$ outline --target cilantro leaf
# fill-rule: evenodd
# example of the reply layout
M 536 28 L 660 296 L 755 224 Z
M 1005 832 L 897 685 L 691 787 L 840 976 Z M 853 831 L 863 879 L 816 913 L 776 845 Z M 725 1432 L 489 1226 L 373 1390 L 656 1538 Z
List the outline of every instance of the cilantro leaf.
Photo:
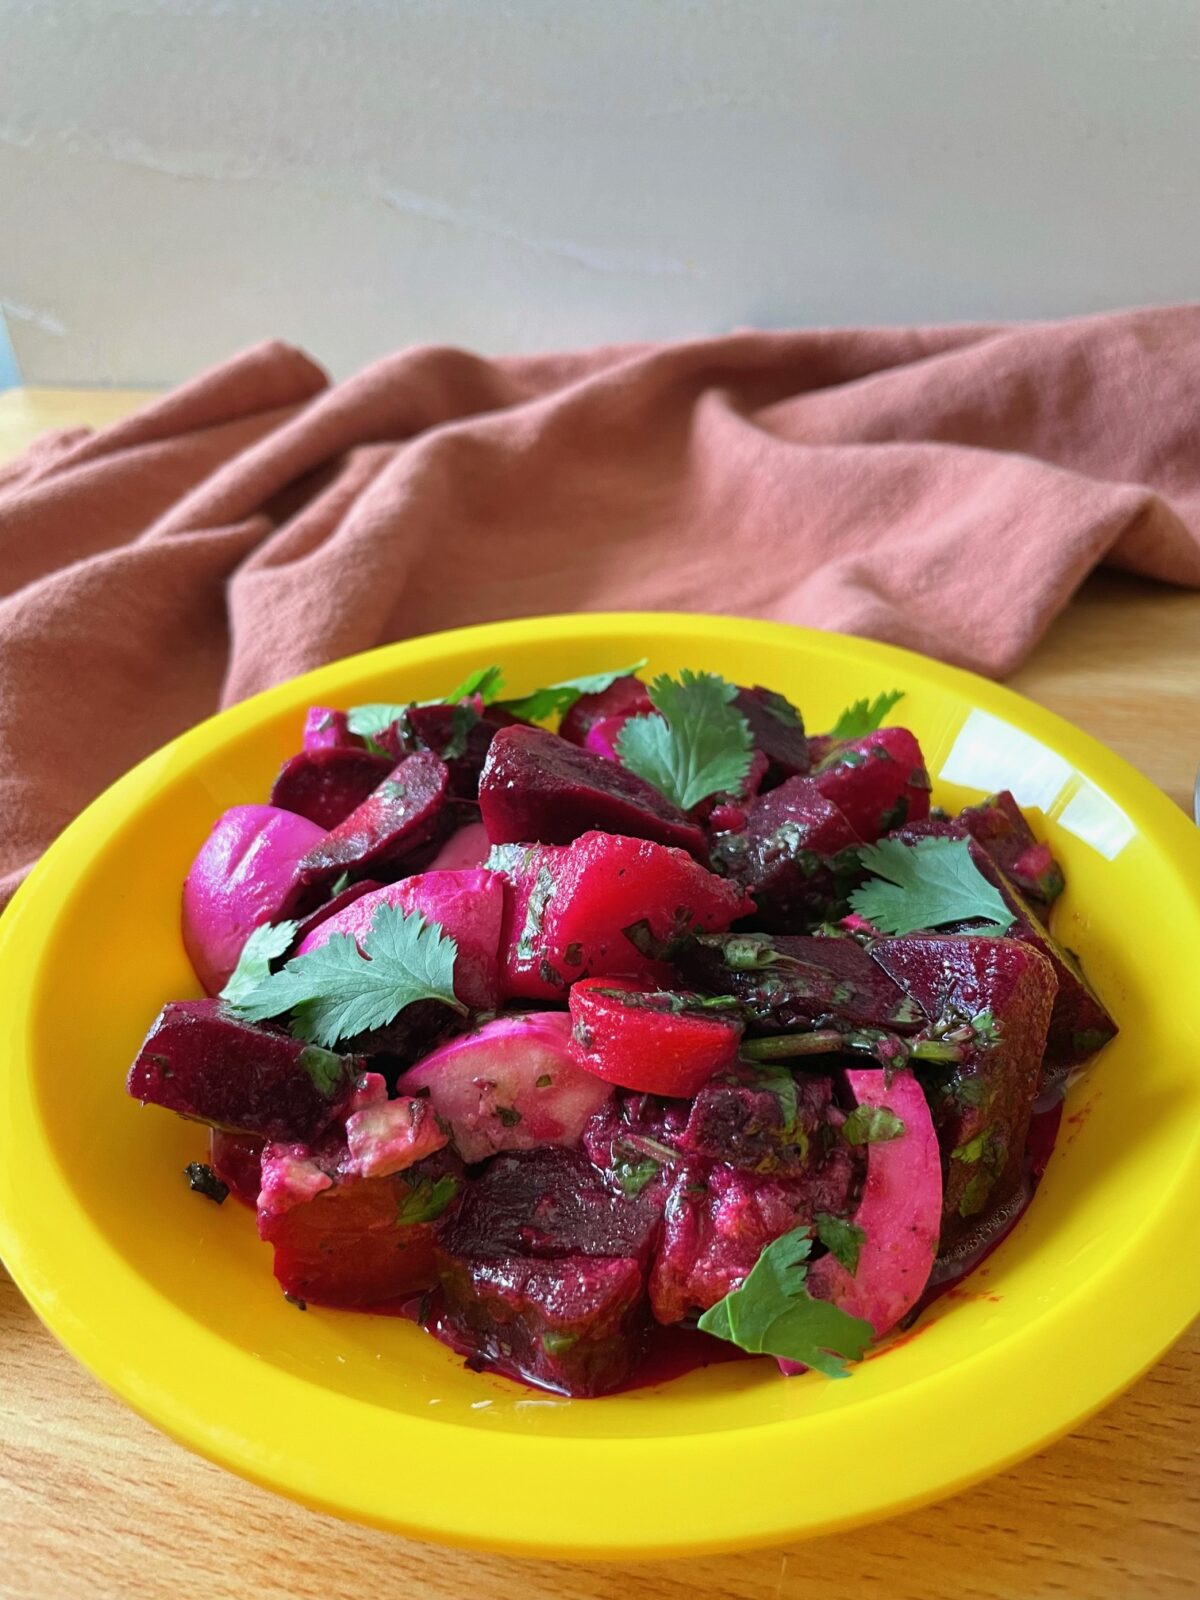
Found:
M 887 1108 L 860 1103 L 847 1117 L 842 1126 L 842 1135 L 846 1142 L 853 1145 L 863 1145 L 878 1142 L 889 1142 L 905 1132 L 905 1123 Z
M 648 1157 L 640 1161 L 623 1158 L 616 1160 L 613 1170 L 616 1180 L 626 1198 L 636 1198 L 658 1174 L 661 1169 L 658 1161 Z
M 504 683 L 504 676 L 501 668 L 495 664 L 473 671 L 452 691 L 440 700 L 430 703 L 455 704 L 477 694 L 485 705 L 494 703 Z
M 861 1248 L 866 1239 L 865 1231 L 857 1224 L 827 1213 L 817 1213 L 815 1223 L 817 1238 L 852 1277 L 856 1272 Z
M 339 1055 L 314 1044 L 310 1044 L 300 1053 L 299 1064 L 308 1074 L 318 1092 L 327 1099 L 332 1099 L 345 1081 L 347 1074 L 347 1060 Z
M 830 732 L 829 737 L 834 740 L 847 740 L 861 737 L 878 729 L 889 711 L 904 695 L 903 691 L 894 690 L 882 693 L 870 702 L 865 698 L 856 701 L 843 710 Z
M 797 1129 L 799 1113 L 797 1084 L 792 1071 L 786 1066 L 778 1062 L 764 1061 L 755 1063 L 757 1082 L 760 1087 L 773 1095 L 779 1103 L 782 1122 L 782 1132 L 785 1138 L 795 1138 L 799 1131 L 799 1137 L 796 1142 L 801 1144 L 807 1154 L 807 1137 Z
M 349 708 L 347 715 L 347 725 L 350 732 L 368 740 L 373 740 L 376 735 L 383 733 L 406 714 L 407 705 L 380 703 L 369 703 Z
M 1013 922 L 1013 915 L 994 886 L 983 877 L 971 858 L 969 839 L 923 838 L 912 844 L 887 839 L 860 848 L 860 862 L 875 877 L 849 894 L 851 908 L 885 934 L 898 935 L 960 922 L 985 921 L 1002 933 Z
M 458 1180 L 453 1174 L 447 1174 L 435 1180 L 426 1176 L 420 1178 L 399 1205 L 396 1218 L 397 1225 L 404 1226 L 431 1222 L 443 1214 L 453 1200 L 458 1190 Z
M 299 924 L 295 921 L 284 921 L 277 924 L 264 924 L 252 930 L 242 947 L 236 967 L 220 994 L 220 998 L 234 1006 L 270 977 L 271 962 L 283 956 L 294 940 Z
M 846 1377 L 845 1361 L 861 1359 L 874 1332 L 868 1322 L 850 1315 L 829 1302 L 812 1297 L 806 1289 L 807 1265 L 812 1242 L 809 1228 L 799 1226 L 767 1246 L 741 1285 L 700 1316 L 699 1329 L 738 1345 L 742 1349 L 800 1362 L 831 1377 Z
M 503 708 L 515 716 L 529 721 L 540 722 L 557 715 L 561 718 L 582 696 L 602 693 L 619 678 L 635 675 L 646 663 L 645 657 L 630 665 L 609 671 L 560 682 L 540 688 L 525 696 L 500 702 Z
M 687 811 L 711 794 L 737 790 L 748 774 L 753 746 L 747 721 L 733 703 L 737 690 L 720 676 L 683 669 L 678 680 L 660 675 L 649 687 L 649 695 L 657 714 L 633 717 L 623 725 L 617 740 L 617 753 L 625 766 L 658 788 L 679 807 Z
M 454 995 L 453 972 L 458 945 L 435 923 L 426 923 L 420 912 L 402 913 L 396 906 L 380 905 L 360 948 L 349 935 L 335 935 L 320 948 L 292 959 L 232 1003 L 235 1010 L 247 1020 L 260 1021 L 291 1012 L 293 1035 L 330 1048 L 340 1039 L 388 1024 L 406 1007 L 420 1000 L 436 1000 L 465 1014 L 466 1008 Z

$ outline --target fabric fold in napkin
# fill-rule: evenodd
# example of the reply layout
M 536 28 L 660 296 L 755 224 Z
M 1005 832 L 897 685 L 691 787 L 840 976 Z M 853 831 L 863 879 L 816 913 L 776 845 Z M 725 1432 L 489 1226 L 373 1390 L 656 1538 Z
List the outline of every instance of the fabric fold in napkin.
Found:
M 105 431 L 52 434 L 0 471 L 0 902 L 68 819 L 139 758 L 217 707 L 349 652 L 435 629 L 531 613 L 634 608 L 742 613 L 873 636 L 999 676 L 1014 668 L 1090 569 L 1103 562 L 1173 583 L 1200 586 L 1200 306 L 1012 326 L 761 333 L 492 361 L 446 347 L 406 349 L 336 386 L 300 351 L 269 343 L 237 357 Z

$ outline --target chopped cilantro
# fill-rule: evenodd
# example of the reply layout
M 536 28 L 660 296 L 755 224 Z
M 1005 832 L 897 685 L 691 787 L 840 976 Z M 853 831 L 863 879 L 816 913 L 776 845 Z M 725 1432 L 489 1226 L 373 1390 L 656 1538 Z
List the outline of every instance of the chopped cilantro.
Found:
M 931 837 L 910 844 L 888 839 L 860 848 L 860 862 L 874 877 L 848 896 L 852 909 L 884 934 L 899 935 L 956 923 L 981 921 L 992 924 L 996 932 L 1004 932 L 1014 917 L 995 887 L 984 878 L 971 859 L 969 840 Z
M 893 1113 L 884 1107 L 860 1103 L 847 1117 L 842 1127 L 842 1135 L 848 1144 L 861 1145 L 890 1141 L 905 1133 L 905 1123 Z
M 473 671 L 447 695 L 439 701 L 430 702 L 453 705 L 477 695 L 484 705 L 494 703 L 504 683 L 504 676 L 501 668 L 494 664 Z
M 841 713 L 830 732 L 830 737 L 835 740 L 849 740 L 864 736 L 878 729 L 889 711 L 904 695 L 903 691 L 894 690 L 882 693 L 871 702 L 865 698 L 855 701 Z
M 522 1120 L 522 1115 L 515 1107 L 504 1105 L 496 1105 L 495 1109 L 496 1117 L 505 1128 L 517 1126 Z
M 407 705 L 380 703 L 369 703 L 349 708 L 347 715 L 347 724 L 350 732 L 369 740 L 369 747 L 373 745 L 375 753 L 381 753 L 381 748 L 375 741 L 375 736 L 385 731 L 404 717 L 407 710 Z
M 332 884 L 329 893 L 329 899 L 332 899 L 344 891 L 350 885 L 351 879 L 348 871 L 343 871 Z
M 284 921 L 277 924 L 264 924 L 252 930 L 242 947 L 236 967 L 219 995 L 221 999 L 234 1006 L 271 977 L 271 962 L 283 956 L 294 940 L 299 924 L 295 921 Z
M 583 696 L 599 694 L 608 689 L 617 679 L 635 675 L 639 669 L 646 665 L 646 659 L 642 658 L 628 666 L 560 682 L 540 688 L 525 696 L 500 702 L 506 710 L 515 716 L 528 721 L 540 722 L 555 716 L 561 717 Z
M 448 1208 L 458 1191 L 458 1179 L 449 1173 L 435 1180 L 422 1176 L 400 1203 L 395 1222 L 401 1226 L 415 1225 L 433 1221 Z
M 817 1238 L 852 1276 L 856 1273 L 861 1248 L 866 1239 L 865 1231 L 857 1224 L 827 1213 L 817 1213 L 815 1223 Z
M 806 1227 L 795 1228 L 766 1247 L 739 1288 L 733 1290 L 700 1317 L 699 1329 L 751 1351 L 800 1362 L 831 1377 L 846 1377 L 846 1361 L 860 1361 L 872 1336 L 871 1324 L 807 1293 L 807 1258 L 811 1249 L 811 1234 Z
M 618 1159 L 613 1170 L 619 1186 L 626 1197 L 633 1198 L 640 1194 L 657 1175 L 661 1165 L 650 1157 L 639 1161 Z
M 332 1046 L 340 1039 L 389 1024 L 404 1008 L 420 1000 L 436 1000 L 464 1014 L 466 1009 L 453 992 L 453 974 L 458 945 L 435 923 L 427 923 L 418 911 L 406 914 L 385 903 L 378 908 L 360 949 L 353 938 L 339 933 L 318 949 L 294 958 L 232 1002 L 232 1008 L 247 1020 L 256 1021 L 292 1013 L 292 1034 L 319 1045 Z
M 747 721 L 734 704 L 736 688 L 719 676 L 683 670 L 678 680 L 661 675 L 648 687 L 655 714 L 631 718 L 624 724 L 617 738 L 617 752 L 624 765 L 658 789 L 683 810 L 688 810 L 712 794 L 736 791 L 747 777 L 753 747 Z

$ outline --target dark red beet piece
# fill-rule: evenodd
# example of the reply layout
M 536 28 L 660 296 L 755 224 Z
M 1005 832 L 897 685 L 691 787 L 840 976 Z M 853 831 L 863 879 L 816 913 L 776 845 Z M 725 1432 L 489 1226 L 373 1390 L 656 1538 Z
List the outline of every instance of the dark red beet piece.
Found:
M 563 716 L 559 730 L 562 737 L 574 744 L 582 746 L 591 727 L 597 722 L 607 719 L 651 714 L 654 708 L 645 683 L 633 676 L 616 678 L 609 687 L 600 693 L 582 696 Z
M 858 1027 L 880 1028 L 904 1034 L 915 1032 L 926 1021 L 920 1009 L 853 938 L 746 934 L 701 934 L 675 958 L 685 978 L 707 993 L 737 995 L 750 1029 L 772 1033 L 810 1029 L 828 1017 Z
M 1074 1067 L 1081 1065 L 1117 1035 L 1117 1025 L 1086 978 L 1076 957 L 1055 937 L 982 845 L 971 839 L 971 859 L 982 875 L 997 888 L 1015 919 L 1005 936 L 1028 944 L 1050 960 L 1058 983 L 1043 1063 L 1042 1089 L 1061 1083 Z M 961 823 L 929 821 L 898 830 L 895 836 L 909 842 L 928 836 L 961 837 Z
M 299 923 L 292 947 L 294 952 L 314 930 L 346 907 L 383 885 L 372 879 L 366 878 L 350 884 L 319 906 Z
M 822 794 L 812 777 L 795 777 L 752 802 L 743 832 L 719 835 L 713 842 L 713 866 L 753 895 L 762 921 L 769 927 L 795 928 L 796 922 L 829 920 L 844 907 L 845 893 L 859 878 L 858 847 L 862 842 L 840 809 Z
M 930 808 L 930 781 L 918 742 L 908 729 L 890 726 L 853 740 L 833 743 L 812 775 L 822 794 L 839 807 L 861 839 L 871 843 L 898 826 L 926 818 Z
M 594 1396 L 616 1389 L 631 1376 L 641 1356 L 649 1323 L 644 1271 L 638 1261 L 628 1258 L 569 1257 L 547 1262 L 514 1256 L 471 1260 L 442 1257 L 440 1304 L 425 1326 L 472 1361 L 482 1363 L 551 1390 L 578 1397 Z
M 734 704 L 747 720 L 755 750 L 765 757 L 767 765 L 763 788 L 772 788 L 788 778 L 807 774 L 810 768 L 809 750 L 802 717 L 798 709 L 782 695 L 759 686 L 738 689 Z
M 261 1161 L 264 1139 L 228 1133 L 212 1127 L 209 1134 L 210 1164 L 217 1175 L 228 1187 L 238 1200 L 252 1208 L 256 1207 L 261 1181 Z
M 321 706 L 313 706 L 308 709 L 303 732 L 303 750 L 308 751 L 339 747 L 364 748 L 362 740 L 350 732 L 347 714 L 343 711 Z
M 545 1145 L 532 1150 L 506 1152 L 494 1157 L 482 1176 L 466 1185 L 459 1208 L 443 1230 L 442 1245 L 449 1254 L 473 1259 L 522 1255 L 539 1259 L 586 1256 L 648 1258 L 658 1224 L 659 1207 L 652 1201 L 615 1195 L 604 1187 L 600 1175 L 582 1152 Z
M 444 1303 L 431 1327 L 450 1344 L 531 1380 L 573 1394 L 594 1394 L 616 1386 L 634 1369 L 648 1320 L 644 1275 L 659 1223 L 659 1195 L 644 1194 L 633 1200 L 610 1192 L 582 1153 L 556 1147 L 497 1155 L 481 1177 L 467 1187 L 458 1210 L 443 1229 L 438 1249 Z
M 964 808 L 956 820 L 964 826 L 1042 916 L 1066 886 L 1064 876 L 1048 845 L 1039 843 L 1011 792 L 1005 790 L 989 797 L 975 806 Z
M 792 1078 L 795 1094 L 795 1118 L 780 1092 L 778 1071 L 770 1076 L 747 1065 L 713 1078 L 701 1089 L 690 1106 L 686 1124 L 674 1143 L 689 1156 L 722 1162 L 759 1173 L 797 1173 L 808 1163 L 811 1142 L 828 1119 L 832 1098 L 832 1080 L 827 1077 L 799 1072 Z
M 949 1068 L 941 1083 L 927 1070 L 924 1075 L 943 1159 L 943 1216 L 941 1248 L 951 1247 L 993 1210 L 1007 1205 L 1022 1183 L 1025 1146 L 1056 989 L 1054 970 L 1049 960 L 1029 945 L 1013 939 L 964 935 L 916 935 L 880 941 L 872 947 L 872 958 L 913 996 L 932 1021 L 976 1021 L 976 1037 L 965 1045 L 965 1059 Z
M 389 757 L 374 755 L 362 748 L 327 747 L 302 750 L 284 764 L 272 787 L 270 803 L 305 817 L 327 830 L 335 828 L 368 797 L 389 774 L 393 765 Z
M 363 803 L 301 860 L 300 869 L 303 879 L 312 884 L 325 883 L 346 871 L 354 877 L 366 876 L 373 868 L 394 867 L 435 840 L 445 820 L 448 774 L 445 764 L 430 752 L 420 751 L 404 758 Z
M 499 706 L 485 706 L 477 695 L 455 705 L 414 705 L 405 712 L 404 725 L 410 746 L 430 750 L 446 762 L 450 775 L 451 792 L 458 797 L 473 800 L 477 797 L 480 776 L 493 738 L 502 727 L 529 725 Z
M 702 862 L 708 859 L 704 831 L 651 785 L 623 767 L 591 751 L 580 749 L 552 732 L 531 727 L 516 727 L 499 731 L 492 743 L 478 788 L 482 820 L 492 844 L 531 842 L 566 845 L 593 829 L 685 849 Z
M 363 1062 L 302 1043 L 279 1030 L 238 1020 L 215 999 L 169 1003 L 156 1019 L 128 1075 L 127 1090 L 132 1097 L 225 1130 L 266 1139 L 312 1141 L 322 1133 L 348 1105 Z

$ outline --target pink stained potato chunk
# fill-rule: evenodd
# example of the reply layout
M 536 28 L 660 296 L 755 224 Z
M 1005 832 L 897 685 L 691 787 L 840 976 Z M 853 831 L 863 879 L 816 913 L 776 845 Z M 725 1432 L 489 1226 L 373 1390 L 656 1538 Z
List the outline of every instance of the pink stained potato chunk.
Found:
M 182 939 L 199 980 L 210 995 L 217 995 L 231 976 L 247 936 L 260 925 L 289 917 L 305 892 L 298 871 L 300 860 L 327 837 L 325 830 L 309 820 L 271 805 L 242 805 L 223 812 L 196 857 L 185 880 L 182 899 Z
M 437 1116 L 450 1128 L 455 1147 L 465 1163 L 477 1162 L 501 1150 L 526 1150 L 541 1146 L 578 1146 L 589 1118 L 612 1095 L 612 1088 L 574 1063 L 570 1052 L 571 1020 L 564 1012 L 534 1012 L 497 1018 L 433 1051 L 402 1075 L 397 1088 L 402 1095 L 426 1094 Z
M 867 1171 L 862 1197 L 853 1219 L 865 1236 L 853 1276 L 830 1253 L 814 1263 L 808 1275 L 809 1292 L 870 1323 L 877 1337 L 889 1330 L 915 1305 L 927 1283 L 938 1249 L 942 1204 L 942 1175 L 938 1142 L 924 1093 L 911 1071 L 896 1072 L 889 1087 L 882 1069 L 851 1069 L 846 1078 L 859 1105 L 885 1108 L 904 1123 L 903 1134 L 868 1146 Z

